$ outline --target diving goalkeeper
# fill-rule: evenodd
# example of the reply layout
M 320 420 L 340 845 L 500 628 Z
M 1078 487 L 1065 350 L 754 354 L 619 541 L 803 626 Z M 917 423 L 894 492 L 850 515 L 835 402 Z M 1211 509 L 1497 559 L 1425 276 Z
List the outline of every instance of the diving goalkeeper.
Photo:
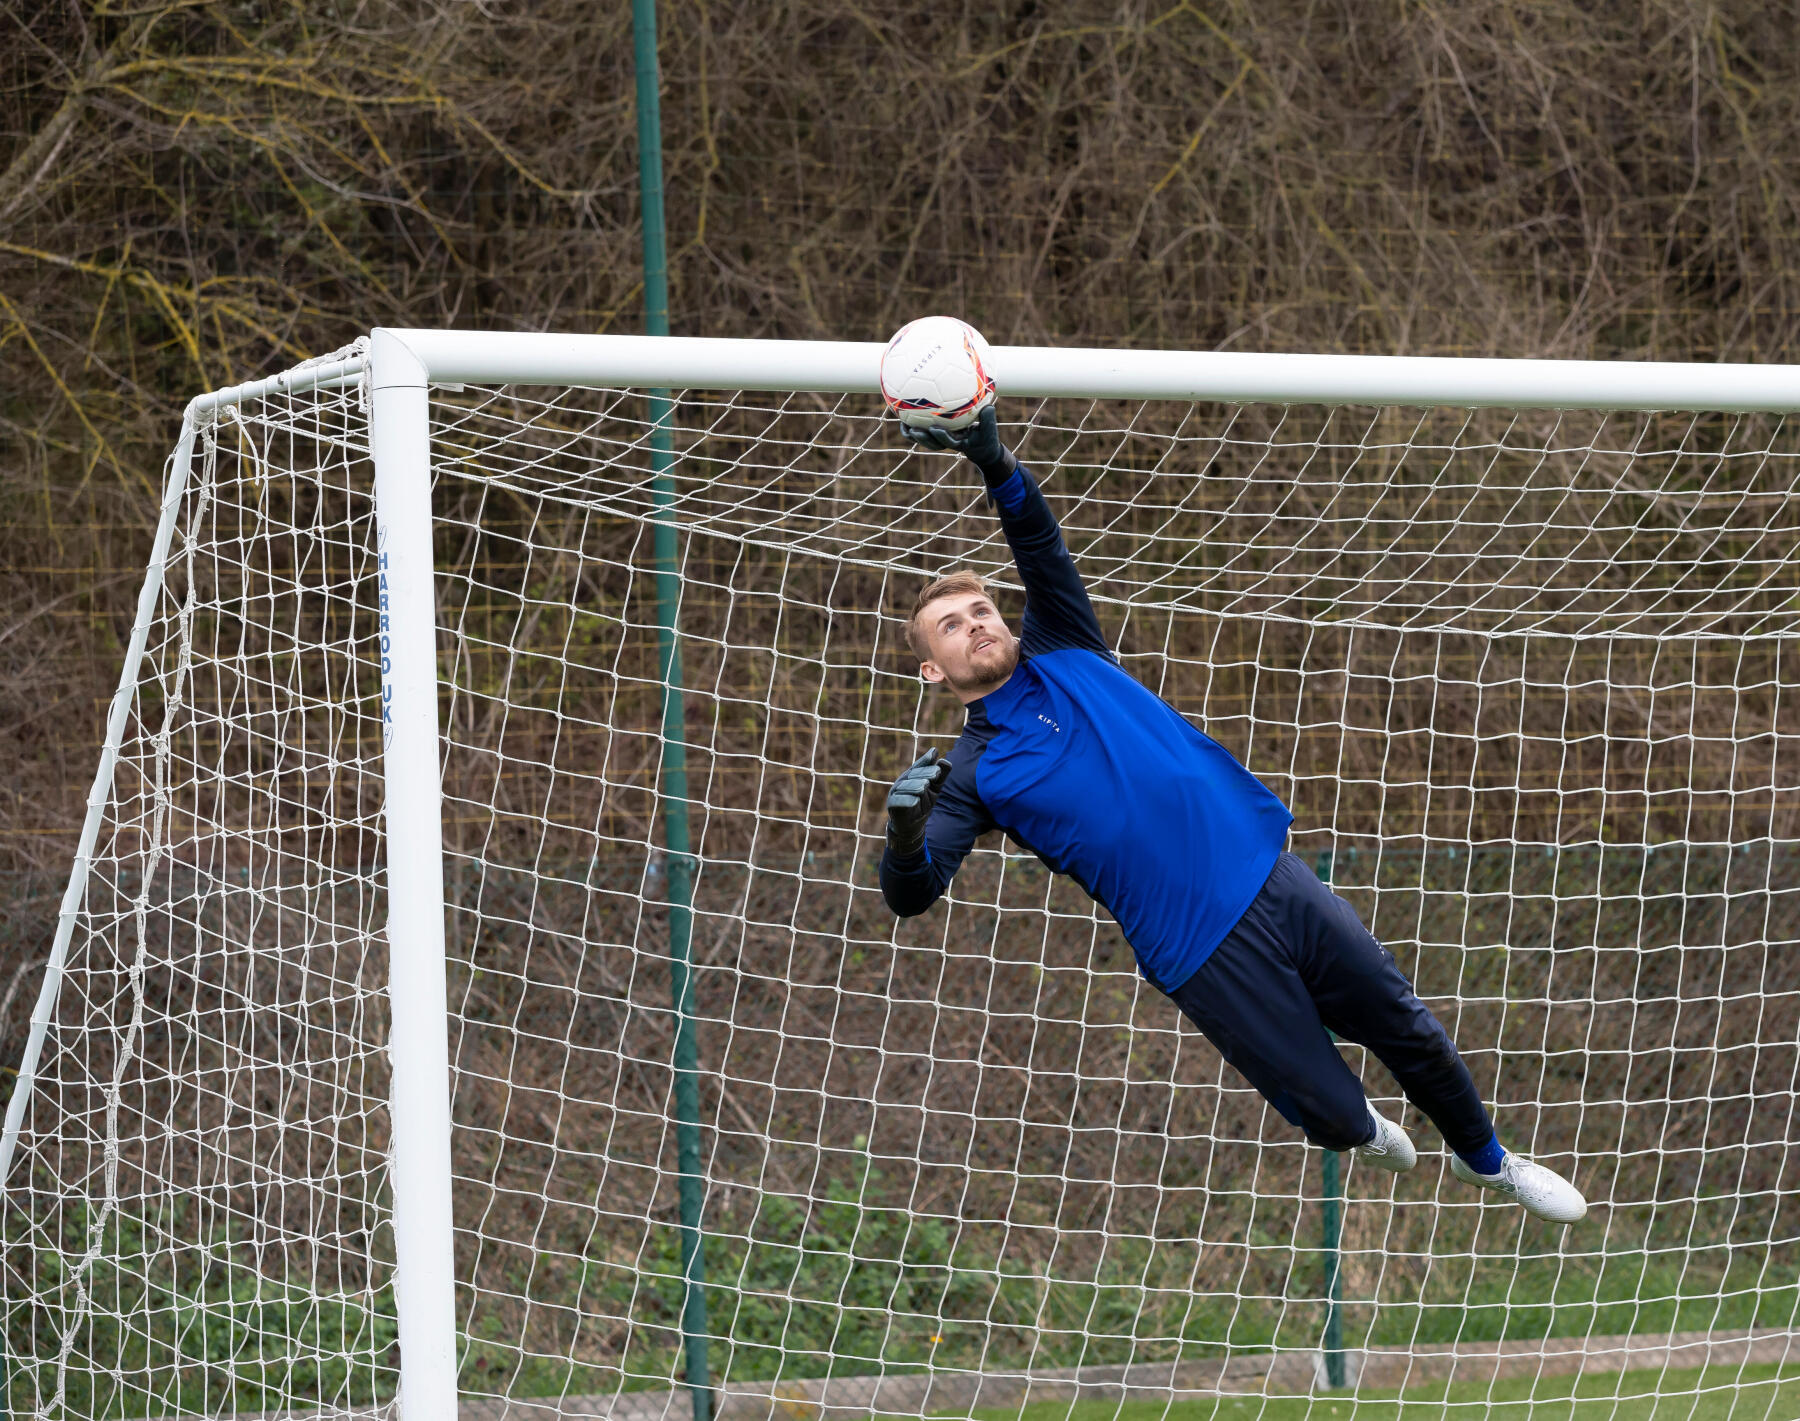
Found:
M 1026 604 L 1016 640 L 975 573 L 952 573 L 922 589 L 906 630 L 925 680 L 946 685 L 966 707 L 966 726 L 947 760 L 928 750 L 898 781 L 887 799 L 887 840 L 879 875 L 886 903 L 901 917 L 922 913 L 941 895 L 978 837 L 998 827 L 1080 885 L 1118 921 L 1146 979 L 1169 997 L 1282 1116 L 1325 1149 L 1352 1150 L 1370 1166 L 1401 1173 L 1418 1161 L 1411 1139 L 1372 1107 L 1327 1031 L 1372 1050 L 1445 1137 L 1457 1178 L 1511 1198 L 1539 1217 L 1567 1225 L 1585 1216 L 1584 1196 L 1554 1171 L 1505 1150 L 1453 1041 L 1352 908 L 1284 847 L 1292 815 L 1279 799 L 1220 746 L 1121 668 L 1107 643 L 1054 516 L 1031 476 L 1001 442 L 991 406 L 965 431 L 905 429 L 921 445 L 964 453 L 981 471 L 1025 588 Z

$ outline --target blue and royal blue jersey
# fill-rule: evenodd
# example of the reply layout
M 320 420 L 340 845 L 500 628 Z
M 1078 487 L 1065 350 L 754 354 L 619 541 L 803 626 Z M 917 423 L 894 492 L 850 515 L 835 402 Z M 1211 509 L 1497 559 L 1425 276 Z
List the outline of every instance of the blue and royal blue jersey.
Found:
M 1003 686 L 968 705 L 966 727 L 948 757 L 953 764 L 927 826 L 925 852 L 909 859 L 884 852 L 879 876 L 886 902 L 900 917 L 923 913 L 942 893 L 977 839 L 997 827 L 1053 869 L 1073 877 L 1116 918 L 1148 981 L 1172 992 L 1193 975 L 1241 917 L 1267 879 L 1285 842 L 1292 816 L 1282 802 L 1227 751 L 1121 668 L 1106 641 L 1054 515 L 1028 472 L 1021 467 L 993 493 L 1027 597 L 1020 633 L 1020 664 Z

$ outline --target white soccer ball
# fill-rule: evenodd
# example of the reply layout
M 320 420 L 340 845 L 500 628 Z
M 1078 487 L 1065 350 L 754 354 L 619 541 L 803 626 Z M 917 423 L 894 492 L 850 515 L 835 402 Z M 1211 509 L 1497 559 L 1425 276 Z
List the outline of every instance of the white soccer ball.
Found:
M 995 398 L 995 386 L 989 370 L 992 358 L 987 343 L 976 329 L 953 317 L 933 316 L 911 321 L 891 338 L 880 364 L 880 383 L 886 405 L 902 422 L 916 427 L 958 430 L 968 427 Z

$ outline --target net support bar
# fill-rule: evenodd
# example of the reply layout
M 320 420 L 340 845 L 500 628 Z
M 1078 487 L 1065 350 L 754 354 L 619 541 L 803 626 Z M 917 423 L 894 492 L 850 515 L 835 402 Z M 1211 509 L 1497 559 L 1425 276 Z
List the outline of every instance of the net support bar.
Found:
M 33 1088 L 46 1034 L 56 1010 L 76 918 L 88 880 L 90 864 L 112 790 L 115 768 L 156 608 L 181 503 L 186 494 L 199 427 L 224 408 L 278 391 L 297 394 L 313 389 L 338 387 L 361 379 L 366 365 L 364 341 L 261 380 L 202 394 L 189 402 L 166 478 L 160 516 L 117 687 L 109 708 L 99 764 L 91 787 L 70 878 L 59 911 L 57 927 L 0 1136 L 0 1189 L 4 1187 Z
M 177 517 L 188 483 L 197 433 L 200 400 L 188 407 L 167 479 L 160 517 L 117 688 L 109 708 L 100 759 L 90 791 L 68 887 L 63 898 L 45 976 L 30 1021 L 28 1035 L 0 1138 L 0 1189 L 4 1187 L 33 1087 L 45 1037 L 56 1011 L 69 948 L 113 783 L 114 773 L 126 725 L 136 695 L 138 678 L 163 581 Z
M 1770 365 L 1109 350 L 1002 346 L 993 349 L 993 374 L 1002 395 L 1033 398 L 1158 399 L 1271 403 L 1739 412 L 1800 410 L 1800 366 Z M 678 337 L 404 330 L 387 332 L 415 354 L 434 383 L 545 384 L 609 387 L 875 393 L 882 343 L 705 339 Z
M 400 343 L 377 333 L 372 346 L 371 448 L 375 466 L 387 863 L 392 1155 L 390 1179 L 394 1211 L 401 1406 L 404 1421 L 456 1421 L 457 1373 L 443 864 L 427 374 Z

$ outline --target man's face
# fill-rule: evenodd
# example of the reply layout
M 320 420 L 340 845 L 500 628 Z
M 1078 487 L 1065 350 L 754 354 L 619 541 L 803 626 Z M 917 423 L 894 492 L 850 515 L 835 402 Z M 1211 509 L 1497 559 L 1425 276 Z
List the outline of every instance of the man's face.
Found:
M 922 611 L 920 620 L 931 655 L 921 663 L 921 673 L 928 681 L 944 683 L 965 702 L 987 694 L 1005 682 L 1019 663 L 1018 643 L 991 601 L 981 593 L 957 593 L 932 601 Z

